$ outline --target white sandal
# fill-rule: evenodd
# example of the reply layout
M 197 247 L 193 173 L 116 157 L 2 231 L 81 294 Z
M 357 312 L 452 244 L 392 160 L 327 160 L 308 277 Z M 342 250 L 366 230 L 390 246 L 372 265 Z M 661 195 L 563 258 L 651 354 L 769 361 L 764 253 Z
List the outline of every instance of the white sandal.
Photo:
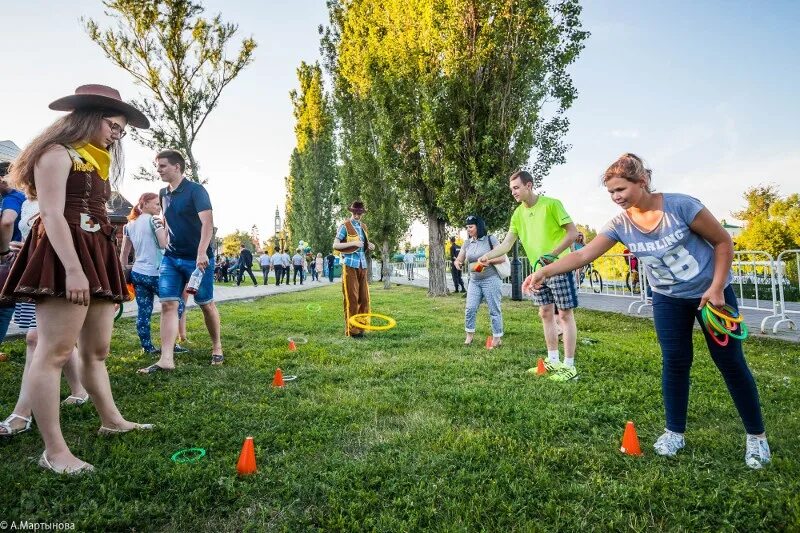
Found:
M 76 395 L 71 395 L 66 398 L 61 402 L 61 406 L 68 406 L 72 405 L 77 406 L 81 406 L 87 402 L 90 398 L 88 392 L 85 397 L 75 396 Z
M 38 462 L 39 466 L 49 470 L 57 474 L 76 475 L 92 472 L 95 469 L 92 465 L 85 462 L 80 466 L 72 468 L 65 467 L 59 470 L 52 465 L 46 456 L 46 452 L 43 452 Z
M 28 418 L 12 413 L 2 422 L 0 422 L 0 428 L 6 429 L 4 433 L 0 433 L 0 437 L 10 437 L 30 430 L 32 422 L 32 417 Z M 25 420 L 26 424 L 23 428 L 19 428 L 15 429 L 11 427 L 11 422 L 15 419 Z
M 105 436 L 116 435 L 138 430 L 151 430 L 154 428 L 154 424 L 140 424 L 136 423 L 133 428 L 125 429 L 111 428 L 103 426 L 102 425 L 98 431 L 98 435 Z

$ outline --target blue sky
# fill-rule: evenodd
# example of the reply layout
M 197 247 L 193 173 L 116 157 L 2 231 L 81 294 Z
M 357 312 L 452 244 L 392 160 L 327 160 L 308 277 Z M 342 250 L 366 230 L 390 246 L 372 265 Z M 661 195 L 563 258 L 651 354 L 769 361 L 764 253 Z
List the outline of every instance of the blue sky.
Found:
M 575 221 L 599 227 L 617 211 L 599 184 L 599 175 L 622 151 L 634 151 L 645 158 L 653 170 L 657 190 L 689 193 L 701 199 L 718 218 L 732 219 L 730 212 L 741 208 L 743 189 L 761 183 L 776 183 L 783 193 L 800 192 L 800 108 L 796 95 L 800 82 L 800 37 L 793 27 L 800 21 L 800 2 L 594 1 L 584 2 L 583 24 L 592 34 L 571 71 L 580 96 L 568 114 L 571 122 L 567 163 L 553 170 L 542 185 L 547 194 L 561 199 Z M 255 61 L 224 91 L 221 103 L 206 123 L 195 145 L 215 208 L 215 221 L 222 234 L 258 224 L 263 238 L 271 234 L 276 205 L 284 206 L 284 181 L 294 140 L 292 109 L 288 94 L 296 85 L 295 69 L 301 60 L 312 62 L 319 58 L 317 26 L 328 21 L 324 0 L 264 1 L 204 1 L 208 16 L 221 12 L 224 20 L 239 23 L 241 36 L 253 36 L 259 44 Z M 125 73 L 110 64 L 83 32 L 79 20 L 81 13 L 105 21 L 99 0 L 46 1 L 4 2 L 0 38 L 4 73 L 0 87 L 0 137 L 24 145 L 56 116 L 46 105 L 83 83 L 98 82 L 118 87 L 124 98 L 133 98 L 138 91 Z M 158 184 L 135 181 L 130 176 L 139 164 L 149 164 L 152 153 L 130 142 L 126 146 L 129 175 L 121 190 L 133 202 L 141 192 L 157 189 Z M 426 231 L 416 224 L 414 240 L 427 239 Z

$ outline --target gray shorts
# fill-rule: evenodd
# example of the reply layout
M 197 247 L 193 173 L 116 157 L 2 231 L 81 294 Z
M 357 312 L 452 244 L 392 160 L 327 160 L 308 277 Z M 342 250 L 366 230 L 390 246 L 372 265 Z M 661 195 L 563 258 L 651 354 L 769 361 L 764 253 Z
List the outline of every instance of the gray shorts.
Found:
M 551 304 L 555 304 L 560 309 L 572 309 L 578 306 L 578 298 L 577 287 L 574 272 L 568 272 L 547 279 L 546 283 L 539 289 L 534 289 L 531 298 L 534 304 L 541 306 Z

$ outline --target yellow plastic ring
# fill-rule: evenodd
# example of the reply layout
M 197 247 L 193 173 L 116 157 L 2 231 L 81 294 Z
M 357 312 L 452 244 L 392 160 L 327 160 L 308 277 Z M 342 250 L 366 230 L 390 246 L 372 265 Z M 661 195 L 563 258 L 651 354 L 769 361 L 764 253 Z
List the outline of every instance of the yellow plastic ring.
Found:
M 720 318 L 724 320 L 729 320 L 732 322 L 737 324 L 743 322 L 743 317 L 740 313 L 736 316 L 733 316 L 733 314 L 728 314 L 718 309 L 713 305 L 708 302 L 706 306 L 713 314 Z M 729 306 L 726 305 L 723 310 Z M 731 308 L 732 312 L 734 310 Z
M 362 314 L 357 314 L 350 317 L 349 322 L 351 326 L 369 331 L 386 331 L 396 326 L 396 320 L 388 316 L 375 313 L 364 313 Z M 358 320 L 361 318 L 375 318 L 385 320 L 387 324 L 380 326 L 374 326 L 370 324 L 363 323 Z

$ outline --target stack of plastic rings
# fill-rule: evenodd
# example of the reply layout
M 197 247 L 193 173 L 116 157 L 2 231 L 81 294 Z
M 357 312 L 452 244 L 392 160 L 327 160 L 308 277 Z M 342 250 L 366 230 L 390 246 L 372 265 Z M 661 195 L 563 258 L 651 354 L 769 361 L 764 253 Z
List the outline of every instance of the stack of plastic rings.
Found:
M 743 322 L 743 317 L 731 306 L 727 304 L 721 308 L 717 308 L 709 302 L 702 310 L 701 314 L 704 326 L 712 338 L 719 346 L 723 347 L 727 345 L 729 341 L 729 337 L 739 340 L 747 339 L 748 333 L 747 325 Z

